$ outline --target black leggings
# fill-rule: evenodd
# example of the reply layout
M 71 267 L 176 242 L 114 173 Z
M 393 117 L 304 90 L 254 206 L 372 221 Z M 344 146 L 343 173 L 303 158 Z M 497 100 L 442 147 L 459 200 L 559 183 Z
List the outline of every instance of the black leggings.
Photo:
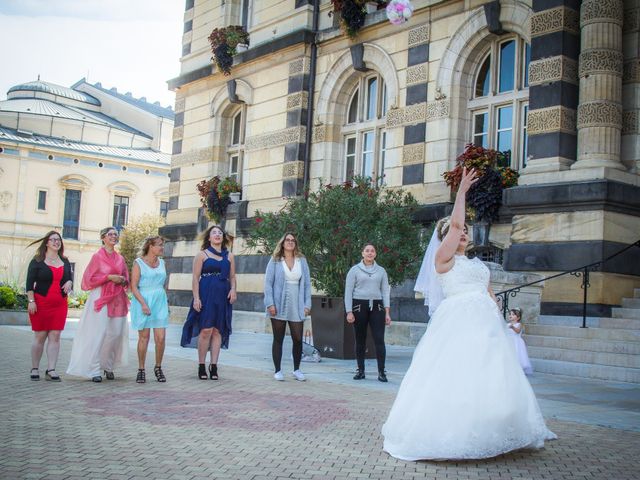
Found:
M 276 373 L 281 370 L 282 349 L 287 323 L 289 324 L 289 328 L 293 344 L 292 350 L 294 366 L 294 371 L 299 369 L 302 353 L 302 341 L 304 322 L 296 322 L 280 320 L 271 317 L 271 320 L 273 333 L 272 356 Z
M 381 300 L 373 300 L 373 308 L 369 310 L 369 300 L 362 300 L 354 299 L 352 305 L 352 311 L 355 317 L 354 325 L 356 345 L 356 354 L 358 369 L 364 371 L 365 365 L 365 358 L 367 329 L 370 325 L 375 346 L 377 363 L 379 372 L 383 372 L 385 368 L 386 349 L 384 344 L 385 322 L 385 310 Z

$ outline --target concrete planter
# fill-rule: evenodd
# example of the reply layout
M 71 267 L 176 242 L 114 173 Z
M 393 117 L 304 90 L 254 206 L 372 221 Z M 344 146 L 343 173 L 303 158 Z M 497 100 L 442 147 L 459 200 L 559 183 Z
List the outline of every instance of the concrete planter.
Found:
M 0 325 L 17 325 L 26 326 L 30 325 L 28 314 L 27 310 L 10 310 L 0 309 Z
M 355 338 L 353 326 L 347 323 L 343 297 L 328 297 L 312 296 L 312 321 L 313 343 L 323 357 L 342 359 L 355 359 Z M 365 358 L 375 358 L 375 348 L 372 335 L 369 329 Z

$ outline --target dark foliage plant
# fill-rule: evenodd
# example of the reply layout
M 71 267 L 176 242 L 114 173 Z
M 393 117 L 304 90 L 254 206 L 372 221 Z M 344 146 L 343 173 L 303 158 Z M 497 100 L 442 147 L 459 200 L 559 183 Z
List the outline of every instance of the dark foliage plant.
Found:
M 249 40 L 249 36 L 244 27 L 237 25 L 231 25 L 226 27 L 214 29 L 208 38 L 213 54 L 213 59 L 221 72 L 225 75 L 229 75 L 233 64 L 233 57 L 236 53 L 236 48 L 239 43 L 243 43 L 248 44 Z
M 413 222 L 412 218 L 418 205 L 411 194 L 400 189 L 382 187 L 369 178 L 356 177 L 353 181 L 338 185 L 321 185 L 318 190 L 309 194 L 308 199 L 301 197 L 290 198 L 281 210 L 276 212 L 256 212 L 254 225 L 246 241 L 247 246 L 262 254 L 271 255 L 277 242 L 285 232 L 290 231 L 297 235 L 300 249 L 307 258 L 314 287 L 329 296 L 342 297 L 344 292 L 344 283 L 348 270 L 361 259 L 361 252 L 365 242 L 372 242 L 377 248 L 377 262 L 386 269 L 391 284 L 396 285 L 417 274 L 424 249 L 420 225 Z

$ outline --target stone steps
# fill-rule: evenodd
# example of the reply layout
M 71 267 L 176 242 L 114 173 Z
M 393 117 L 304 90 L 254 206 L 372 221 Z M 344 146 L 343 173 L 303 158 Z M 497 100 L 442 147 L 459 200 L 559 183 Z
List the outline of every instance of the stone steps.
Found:
M 545 373 L 578 377 L 633 383 L 640 383 L 640 369 L 613 366 L 589 364 L 546 359 L 530 358 L 535 372 Z
M 573 362 L 583 364 L 591 364 L 596 365 L 626 367 L 636 369 L 640 369 L 640 356 L 633 354 L 603 352 L 591 351 L 582 349 L 578 350 L 561 348 L 530 346 L 528 349 L 530 356 L 538 359 L 551 360 L 558 360 L 568 362 Z
M 622 301 L 622 307 L 627 309 L 629 308 L 640 309 L 640 298 L 623 298 Z
M 631 355 L 640 355 L 640 342 L 636 341 L 618 341 L 607 339 L 570 338 L 559 336 L 534 335 L 524 335 L 525 343 L 530 347 L 539 347 L 574 350 Z
M 640 298 L 640 288 L 635 288 L 634 291 L 634 298 Z
M 612 317 L 614 318 L 635 319 L 640 320 L 640 308 L 612 308 Z
M 626 318 L 617 317 L 615 318 L 604 318 L 600 319 L 600 328 L 619 329 L 636 330 L 640 330 L 640 318 Z
M 545 325 L 533 324 L 525 326 L 525 339 L 531 335 L 536 335 L 582 339 L 604 340 L 630 342 L 640 342 L 640 331 L 635 330 L 617 329 L 589 328 L 583 328 L 559 325 Z

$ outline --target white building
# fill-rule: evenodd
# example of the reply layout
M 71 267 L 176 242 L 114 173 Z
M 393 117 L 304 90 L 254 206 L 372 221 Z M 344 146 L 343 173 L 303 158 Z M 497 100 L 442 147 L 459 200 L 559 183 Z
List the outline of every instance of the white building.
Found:
M 14 86 L 8 91 L 6 101 L 0 101 L 0 281 L 23 281 L 27 263 L 35 251 L 25 246 L 52 229 L 60 231 L 65 241 L 65 253 L 76 266 L 75 276 L 78 281 L 92 254 L 100 245 L 98 230 L 110 225 L 120 228 L 132 218 L 145 214 L 165 214 L 168 208 L 170 159 L 174 113 L 170 107 L 166 108 L 112 89 L 103 88 L 100 83 L 91 84 L 82 79 L 69 88 L 38 80 Z

